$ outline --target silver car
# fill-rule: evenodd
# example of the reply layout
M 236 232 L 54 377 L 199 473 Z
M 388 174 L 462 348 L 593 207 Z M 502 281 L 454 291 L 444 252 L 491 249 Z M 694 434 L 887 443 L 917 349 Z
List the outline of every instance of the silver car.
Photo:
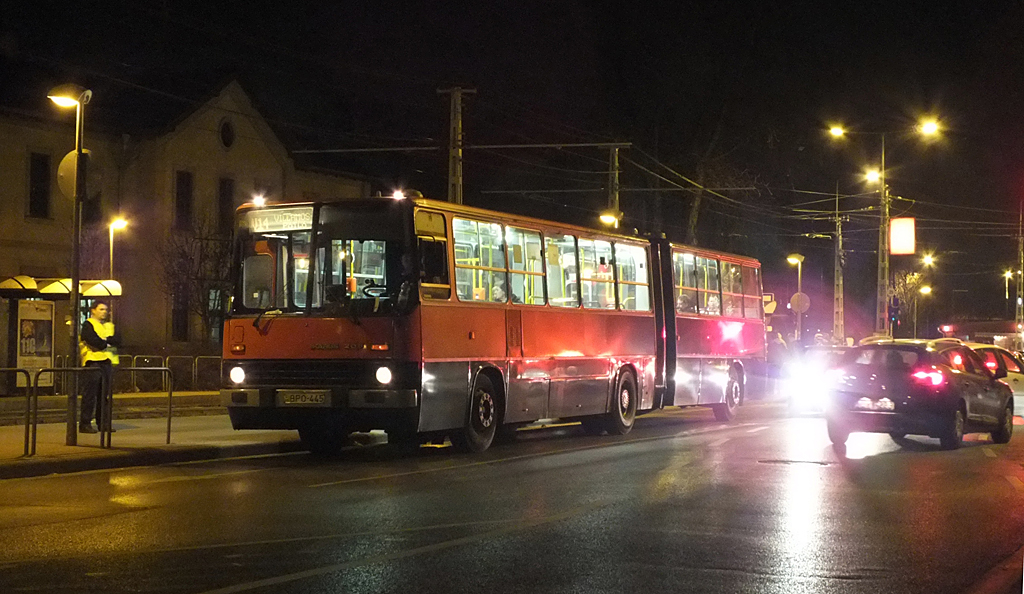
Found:
M 1017 416 L 1024 415 L 1024 408 L 1020 408 L 1024 403 L 1024 362 L 1009 350 L 992 344 L 971 343 L 967 345 L 982 357 L 986 366 L 990 371 L 1005 370 L 1007 376 L 1002 380 L 1012 389 L 1014 400 L 1014 411 Z

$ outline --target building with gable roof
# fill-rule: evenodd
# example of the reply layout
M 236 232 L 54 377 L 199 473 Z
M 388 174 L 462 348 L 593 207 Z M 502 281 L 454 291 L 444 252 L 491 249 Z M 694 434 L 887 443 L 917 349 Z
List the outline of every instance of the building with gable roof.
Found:
M 86 110 L 85 145 L 91 152 L 88 198 L 83 215 L 82 279 L 109 277 L 109 222 L 117 215 L 129 221 L 127 229 L 114 233 L 114 278 L 122 283 L 123 296 L 114 304 L 115 318 L 123 336 L 124 351 L 134 354 L 216 354 L 219 332 L 207 337 L 200 319 L 179 290 L 165 281 L 168 239 L 195 233 L 210 241 L 225 241 L 230 235 L 234 209 L 260 194 L 269 201 L 340 200 L 369 196 L 370 183 L 354 175 L 298 168 L 289 152 L 239 83 L 233 79 L 207 100 L 163 128 L 141 134 L 118 129 L 118 124 L 107 121 L 101 129 L 91 124 L 90 113 L 103 103 L 98 93 Z M 0 178 L 0 279 L 21 275 L 40 277 L 70 277 L 72 202 L 58 191 L 57 168 L 63 156 L 74 149 L 74 111 L 44 113 L 47 101 L 40 96 L 40 112 L 32 113 L 11 109 L 0 111 L 0 171 L 10 172 Z M 67 354 L 69 337 L 65 321 L 70 309 L 67 302 L 57 304 L 56 353 Z M 11 308 L 0 313 L 0 329 L 6 332 L 10 327 Z M 11 359 L 7 341 L 0 341 L 0 356 Z M 131 106 L 145 111 L 144 103 Z

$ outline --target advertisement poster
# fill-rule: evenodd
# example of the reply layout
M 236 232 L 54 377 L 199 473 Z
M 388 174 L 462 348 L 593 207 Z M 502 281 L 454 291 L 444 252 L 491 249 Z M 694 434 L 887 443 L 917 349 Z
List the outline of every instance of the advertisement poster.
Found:
M 17 367 L 29 369 L 34 374 L 34 370 L 53 367 L 53 329 L 54 303 L 49 301 L 18 300 L 18 329 Z M 39 377 L 39 386 L 49 387 L 53 385 L 53 375 L 48 373 Z M 18 374 L 18 388 L 25 385 L 24 375 Z

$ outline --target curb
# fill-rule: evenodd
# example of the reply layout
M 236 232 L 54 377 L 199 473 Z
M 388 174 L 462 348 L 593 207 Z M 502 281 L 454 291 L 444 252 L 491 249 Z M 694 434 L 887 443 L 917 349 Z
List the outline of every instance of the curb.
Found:
M 105 454 L 100 456 L 86 456 L 62 459 L 28 458 L 0 464 L 0 479 L 26 478 L 57 474 L 66 474 L 87 471 L 123 468 L 220 459 L 247 456 L 303 451 L 301 443 L 297 440 L 283 442 L 253 443 L 225 446 L 189 445 L 140 448 L 133 448 L 129 450 L 101 450 Z
M 1021 547 L 981 576 L 969 589 L 965 590 L 963 594 L 1013 594 L 1024 591 L 1024 547 Z

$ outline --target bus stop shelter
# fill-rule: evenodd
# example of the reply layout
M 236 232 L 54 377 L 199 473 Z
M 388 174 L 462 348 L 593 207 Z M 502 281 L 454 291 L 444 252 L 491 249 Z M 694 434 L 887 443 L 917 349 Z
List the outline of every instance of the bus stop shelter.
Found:
M 24 275 L 18 275 L 0 281 L 0 298 L 8 301 L 7 332 L 7 356 L 6 367 L 37 369 L 54 366 L 56 353 L 54 345 L 65 334 L 57 334 L 56 301 L 70 301 L 72 278 L 36 278 Z M 119 281 L 109 280 L 80 280 L 80 293 L 82 300 L 116 297 L 122 295 Z M 1 393 L 13 393 L 16 386 L 24 382 L 23 376 L 16 379 L 7 377 L 6 388 Z M 83 307 L 82 311 L 88 314 L 88 309 Z

